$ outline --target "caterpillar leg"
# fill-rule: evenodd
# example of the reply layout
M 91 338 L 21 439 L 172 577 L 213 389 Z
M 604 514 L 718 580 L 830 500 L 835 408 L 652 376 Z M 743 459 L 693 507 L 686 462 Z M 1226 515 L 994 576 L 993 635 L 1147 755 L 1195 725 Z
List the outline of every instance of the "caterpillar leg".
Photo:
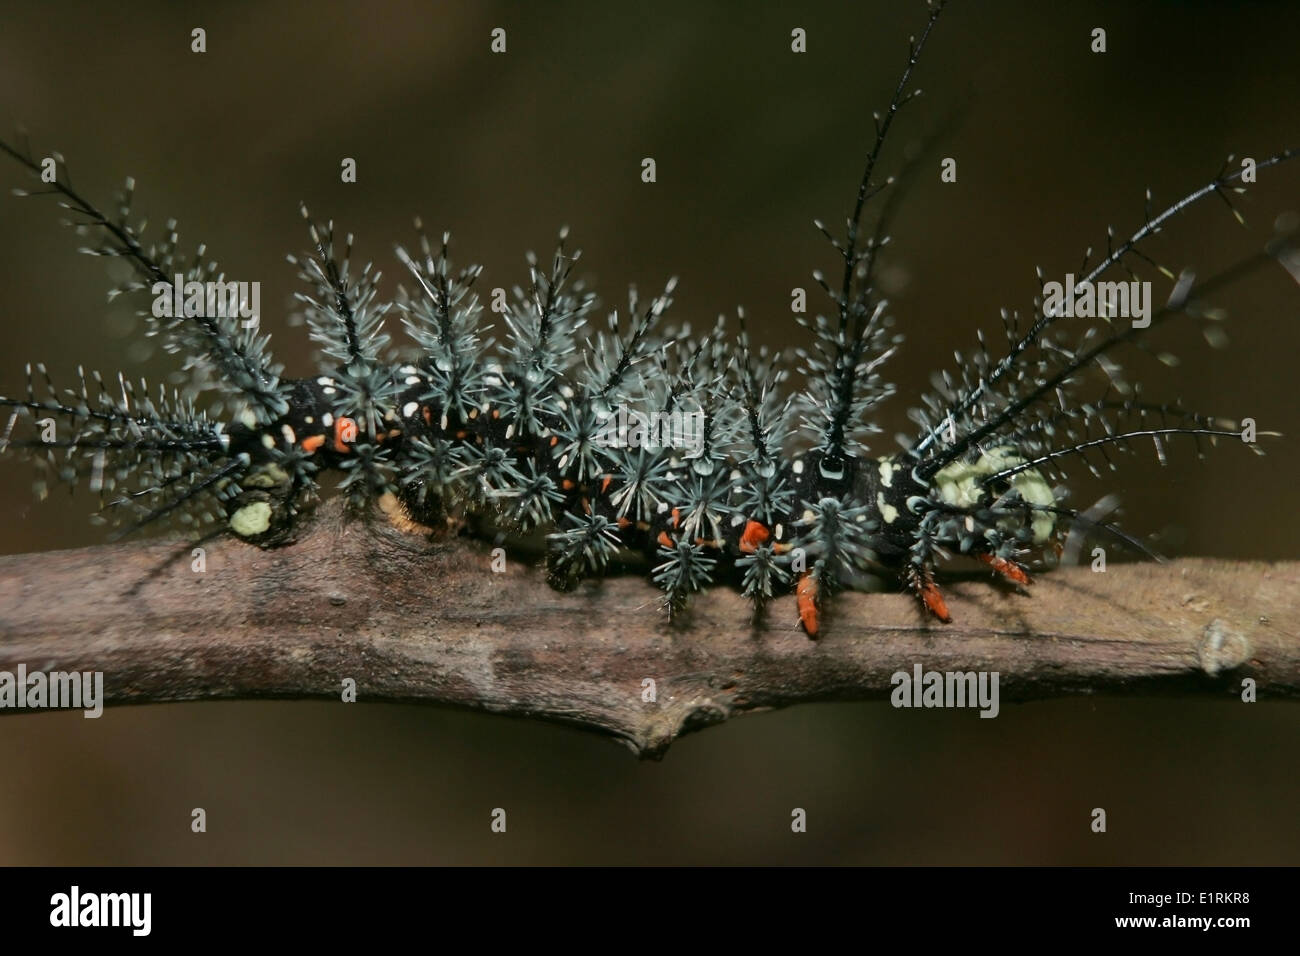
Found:
M 951 617 L 942 593 L 933 578 L 932 569 L 923 566 L 909 565 L 906 575 L 906 583 L 927 611 L 943 623 L 951 623 Z
M 975 556 L 981 561 L 989 565 L 994 571 L 1005 579 L 1019 585 L 1026 586 L 1032 583 L 1032 579 L 1025 567 L 1016 562 L 990 554 L 980 554 Z
M 818 599 L 819 595 L 817 582 L 811 571 L 800 574 L 796 588 L 797 604 L 801 626 L 809 638 L 816 639 L 819 635 L 819 614 Z

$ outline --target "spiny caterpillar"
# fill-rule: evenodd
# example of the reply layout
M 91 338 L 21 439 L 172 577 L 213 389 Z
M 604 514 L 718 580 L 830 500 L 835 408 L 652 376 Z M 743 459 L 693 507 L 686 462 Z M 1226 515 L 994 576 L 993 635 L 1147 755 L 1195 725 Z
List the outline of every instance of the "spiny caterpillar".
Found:
M 1059 547 L 1071 526 L 1092 526 L 1142 548 L 1117 528 L 1064 503 L 1063 464 L 1076 459 L 1096 474 L 1135 439 L 1152 439 L 1162 460 L 1165 438 L 1239 438 L 1238 424 L 1145 400 L 1122 377 L 1112 353 L 1177 315 L 1211 315 L 1203 296 L 1232 277 L 1231 270 L 1203 283 L 1161 269 L 1175 284 L 1166 302 L 1133 324 L 1107 309 L 1068 309 L 1043 279 L 1029 316 L 1003 310 L 1006 346 L 995 353 L 984 339 L 939 378 L 911 416 L 917 428 L 896 454 L 870 458 L 871 411 L 894 393 L 881 371 L 901 341 L 874 277 L 898 189 L 893 188 L 870 229 L 863 212 L 895 179 L 877 180 L 877 165 L 895 117 L 916 94 L 911 76 L 944 3 L 936 3 L 917 39 L 886 111 L 876 116 L 874 138 L 843 237 L 816 223 L 837 252 L 837 276 L 814 275 L 831 305 L 805 324 L 812 340 L 794 359 L 803 387 L 786 395 L 789 361 L 752 345 L 743 323 L 731 339 L 721 321 L 702 335 L 665 326 L 675 282 L 647 301 L 630 292 L 628 308 L 597 329 L 597 299 L 572 275 L 580 255 L 568 251 L 564 230 L 549 265 L 528 255 L 529 281 L 500 306 L 502 343 L 492 341 L 475 287 L 480 267 L 453 268 L 447 239 L 396 251 L 412 285 L 382 299 L 378 271 L 351 266 L 351 235 L 338 248 L 333 227 L 307 220 L 312 249 L 291 260 L 310 290 L 299 296 L 320 361 L 317 377 L 286 380 L 243 301 L 202 246 L 183 256 L 174 222 L 159 242 L 147 245 L 130 219 L 134 185 L 129 179 L 111 215 L 74 190 L 61 156 L 40 160 L 29 149 L 0 144 L 75 215 L 77 233 L 95 237 L 87 253 L 125 258 L 136 276 L 111 294 L 138 296 L 149 331 L 182 358 L 190 384 L 170 393 L 82 372 L 75 388 L 57 390 L 42 366 L 29 367 L 26 397 L 0 399 L 11 412 L 0 436 L 62 482 L 87 482 L 127 532 L 169 517 L 196 527 L 216 525 L 265 548 L 289 541 L 328 471 L 358 512 L 395 498 L 410 518 L 432 528 L 469 523 L 511 535 L 546 532 L 548 580 L 569 589 L 626 550 L 645 552 L 669 614 L 682 613 L 694 592 L 727 581 L 738 585 L 760 614 L 771 597 L 794 590 L 802 629 L 816 638 L 829 596 L 872 572 L 897 576 L 934 618 L 951 619 L 934 575 L 940 562 L 955 554 L 972 555 L 1014 585 L 1028 585 L 1030 561 Z M 1149 208 L 1141 227 L 1067 282 L 1068 299 L 1089 294 L 1103 274 L 1151 259 L 1139 248 L 1174 216 L 1202 198 L 1242 191 L 1243 175 L 1228 164 L 1211 181 L 1156 215 Z M 404 351 L 389 338 L 394 316 L 412 341 Z M 1106 382 L 1091 399 L 1078 397 L 1090 373 Z M 1263 170 L 1296 155 L 1288 150 L 1254 164 Z M 14 438 L 19 422 L 37 434 Z

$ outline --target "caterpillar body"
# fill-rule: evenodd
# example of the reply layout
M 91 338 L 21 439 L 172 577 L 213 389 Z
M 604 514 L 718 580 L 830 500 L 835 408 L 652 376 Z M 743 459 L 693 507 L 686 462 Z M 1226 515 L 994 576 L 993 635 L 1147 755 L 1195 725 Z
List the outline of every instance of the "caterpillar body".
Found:
M 0 399 L 11 412 L 2 439 L 59 481 L 87 481 L 126 531 L 169 517 L 199 528 L 216 526 L 266 548 L 289 540 L 329 471 L 358 510 L 394 498 L 411 518 L 434 529 L 471 518 L 508 533 L 546 532 L 548 581 L 561 590 L 602 571 L 624 549 L 645 552 L 669 614 L 682 613 L 694 592 L 728 582 L 740 587 L 759 613 L 774 594 L 796 592 L 800 627 L 816 638 L 830 594 L 870 573 L 897 577 L 934 618 L 951 619 L 934 571 L 951 554 L 971 555 L 1017 586 L 1028 585 L 1030 563 L 1059 549 L 1069 529 L 1088 524 L 1142 547 L 1118 529 L 1066 504 L 1062 467 L 1073 459 L 1098 472 L 1133 441 L 1189 436 L 1198 443 L 1241 436 L 1239 424 L 1144 399 L 1124 380 L 1112 355 L 1152 325 L 1206 311 L 1204 296 L 1217 284 L 1183 274 L 1145 326 L 1067 316 L 1040 293 L 1027 317 L 1004 311 L 1005 348 L 993 350 L 983 338 L 911 413 L 918 428 L 895 454 L 870 454 L 871 409 L 894 393 L 881 371 L 901 341 L 873 275 L 891 210 L 866 228 L 863 207 L 894 182 L 875 174 L 893 119 L 912 96 L 911 75 L 943 5 L 934 4 L 877 131 L 842 239 L 821 226 L 839 261 L 835 280 L 814 274 L 830 306 L 806 324 L 812 343 L 794 357 L 802 387 L 786 393 L 791 362 L 752 346 L 743 321 L 733 337 L 721 321 L 701 335 L 666 325 L 676 283 L 646 302 L 635 294 L 598 329 L 596 298 L 576 278 L 564 231 L 549 265 L 529 255 L 529 282 L 492 308 L 503 322 L 501 345 L 492 341 L 474 285 L 480 269 L 452 267 L 448 238 L 396 251 L 412 285 L 383 300 L 376 270 L 351 266 L 351 236 L 337 250 L 333 226 L 308 222 L 312 250 L 292 258 L 309 290 L 299 296 L 320 360 L 318 376 L 286 380 L 262 333 L 235 308 L 211 308 L 203 284 L 225 280 L 202 246 L 185 258 L 174 227 L 149 247 L 129 220 L 134 184 L 129 179 L 113 215 L 103 212 L 74 189 L 56 153 L 52 180 L 29 148 L 0 144 L 80 218 L 79 232 L 97 237 L 91 253 L 126 258 L 137 276 L 113 294 L 170 296 L 176 274 L 184 278 L 186 306 L 177 314 L 141 309 L 150 331 L 185 360 L 191 387 L 157 392 L 83 372 L 77 387 L 59 390 L 40 366 L 29 367 L 26 396 Z M 1088 269 L 1079 286 L 1145 257 L 1139 246 L 1190 203 L 1242 189 L 1241 173 L 1226 166 L 1209 183 L 1155 215 Z M 672 443 L 654 424 L 692 422 L 688 442 Z M 387 331 L 396 316 L 412 342 L 401 350 Z M 1255 164 L 1261 170 L 1293 157 L 1292 149 Z M 1079 395 L 1098 374 L 1105 382 L 1090 399 Z M 223 415 L 208 414 L 204 397 L 220 398 Z

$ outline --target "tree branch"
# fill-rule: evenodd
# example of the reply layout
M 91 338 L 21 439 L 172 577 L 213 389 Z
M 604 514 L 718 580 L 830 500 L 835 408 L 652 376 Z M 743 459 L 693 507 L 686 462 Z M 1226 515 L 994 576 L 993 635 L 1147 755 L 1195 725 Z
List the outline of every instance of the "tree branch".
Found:
M 644 756 L 659 756 L 678 735 L 740 714 L 812 700 L 887 699 L 897 671 L 998 671 L 1003 701 L 1078 693 L 1193 692 L 1238 696 L 1244 676 L 1256 680 L 1260 698 L 1300 695 L 1300 645 L 1292 615 L 1300 589 L 1300 562 L 1273 564 L 1199 560 L 1058 570 L 1042 575 L 1025 596 L 978 576 L 947 583 L 955 624 L 924 621 L 911 598 L 901 594 L 837 595 L 820 642 L 795 629 L 792 599 L 774 601 L 764 627 L 751 628 L 749 605 L 734 591 L 718 587 L 698 596 L 689 626 L 672 628 L 657 609 L 658 593 L 642 578 L 628 576 L 587 583 L 571 595 L 550 591 L 540 570 L 512 560 L 505 573 L 492 573 L 487 548 L 464 540 L 434 541 L 376 522 L 348 521 L 331 501 L 292 545 L 268 552 L 226 537 L 206 543 L 206 571 L 192 570 L 191 544 L 156 541 L 0 558 L 0 670 L 102 670 L 108 703 L 267 697 L 341 697 L 344 678 L 355 679 L 360 700 L 433 702 L 564 721 L 612 735 Z M 655 680 L 656 702 L 642 701 L 645 678 Z

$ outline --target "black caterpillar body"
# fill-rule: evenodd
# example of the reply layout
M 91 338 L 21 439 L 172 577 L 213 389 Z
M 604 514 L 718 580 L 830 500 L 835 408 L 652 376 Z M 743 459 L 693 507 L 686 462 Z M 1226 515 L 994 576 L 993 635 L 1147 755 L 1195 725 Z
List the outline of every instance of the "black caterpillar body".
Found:
M 932 574 L 951 553 L 977 556 L 1013 582 L 1028 584 L 1027 564 L 1089 515 L 1064 505 L 1060 466 L 1074 458 L 1096 471 L 1134 439 L 1190 435 L 1196 440 L 1239 437 L 1237 424 L 1142 400 L 1121 378 L 1111 354 L 1140 334 L 1120 321 L 1070 319 L 1070 337 L 1040 296 L 1028 318 L 1005 312 L 1006 346 L 997 354 L 981 341 L 912 413 L 918 431 L 897 455 L 869 457 L 870 409 L 893 393 L 880 371 L 900 341 L 872 278 L 888 214 L 869 233 L 862 225 L 864 205 L 893 181 L 875 182 L 877 160 L 897 112 L 911 97 L 911 72 L 942 7 L 934 5 L 876 135 L 844 239 L 831 239 L 841 263 L 835 283 L 817 276 L 831 307 L 808 323 L 812 345 L 797 356 L 804 387 L 787 396 L 781 358 L 751 347 L 744 328 L 732 339 L 720 323 L 702 336 L 664 327 L 674 284 L 646 303 L 632 294 L 627 311 L 591 333 L 596 299 L 570 276 L 579 256 L 566 252 L 564 234 L 549 267 L 529 257 L 530 278 L 503 310 L 503 345 L 491 343 L 474 286 L 479 269 L 453 269 L 446 241 L 398 253 L 414 285 L 381 302 L 376 272 L 350 268 L 351 237 L 340 255 L 331 229 L 309 224 L 313 249 L 294 261 L 311 290 L 300 297 L 322 360 L 317 378 L 286 381 L 255 326 L 196 304 L 180 316 L 141 314 L 192 372 L 192 388 L 168 394 L 84 375 L 76 389 L 56 390 L 39 366 L 29 371 L 27 396 L 0 401 L 12 411 L 2 437 L 63 481 L 87 480 L 129 530 L 168 516 L 199 527 L 221 523 L 248 541 L 269 547 L 289 539 L 327 470 L 341 473 L 341 489 L 358 508 L 392 494 L 415 519 L 433 528 L 460 517 L 488 518 L 505 532 L 547 531 L 548 579 L 561 589 L 602 570 L 622 548 L 645 551 L 670 613 L 682 611 L 692 593 L 721 580 L 734 580 L 760 611 L 770 596 L 796 589 L 801 625 L 814 637 L 827 596 L 869 571 L 897 575 L 935 617 L 950 617 Z M 188 283 L 223 279 L 203 250 L 183 259 L 173 224 L 161 242 L 148 248 L 128 221 L 133 184 L 129 180 L 115 215 L 105 214 L 73 189 L 59 157 L 56 178 L 45 187 L 81 218 L 80 232 L 98 237 L 91 253 L 126 257 L 138 277 L 117 293 L 156 296 L 180 273 Z M 1142 258 L 1137 246 L 1193 201 L 1238 190 L 1242 174 L 1225 166 L 1217 177 L 1108 249 L 1080 283 Z M 690 448 L 660 446 L 635 424 L 655 412 L 700 423 Z M 1150 324 L 1197 312 L 1209 287 L 1182 276 Z M 397 351 L 383 323 L 399 315 L 415 350 Z M 1101 370 L 1109 384 L 1091 399 L 1078 398 L 1088 373 Z M 28 149 L 0 146 L 39 177 L 43 166 Z M 211 417 L 195 402 L 212 392 L 231 417 Z M 630 417 L 634 427 L 624 435 L 609 424 Z M 20 421 L 43 433 L 15 438 Z M 1261 169 L 1293 156 L 1287 151 L 1257 164 Z

